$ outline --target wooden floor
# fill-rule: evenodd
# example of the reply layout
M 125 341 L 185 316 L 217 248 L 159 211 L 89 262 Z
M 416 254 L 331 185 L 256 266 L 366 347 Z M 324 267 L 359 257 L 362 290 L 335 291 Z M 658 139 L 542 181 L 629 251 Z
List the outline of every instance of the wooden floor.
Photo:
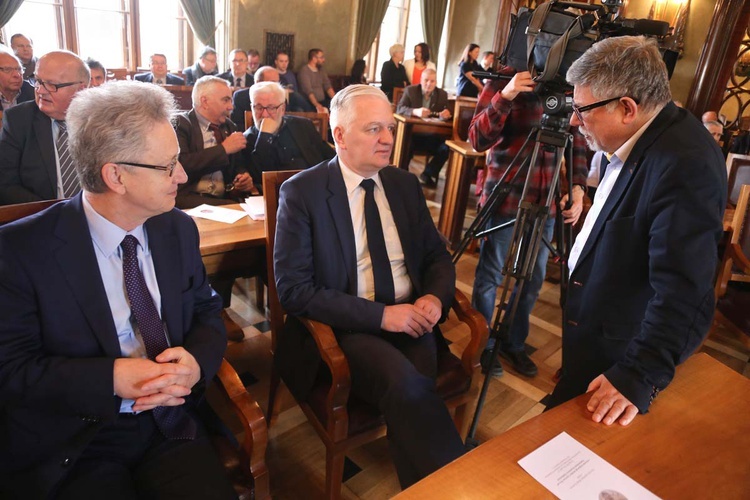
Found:
M 561 315 L 558 285 L 545 281 L 532 315 L 527 348 L 539 368 L 539 374 L 533 378 L 522 377 L 504 363 L 505 375 L 492 379 L 476 437 L 482 442 L 542 412 L 545 406 L 539 402 L 554 388 L 553 376 L 561 364 Z M 267 456 L 273 497 L 279 499 L 322 498 L 325 477 L 325 448 L 287 391 L 282 390 L 282 411 L 269 432 L 270 441 Z M 240 373 L 250 392 L 266 410 L 270 364 L 270 331 L 264 315 L 254 307 L 253 280 L 236 280 L 230 314 L 244 330 L 245 341 L 228 343 L 227 357 Z M 394 468 L 391 463 L 385 438 L 354 451 L 348 458 L 342 494 L 343 498 L 381 499 L 390 497 L 400 491 Z M 750 351 L 722 331 L 707 340 L 703 350 L 731 368 L 750 378 Z M 457 267 L 457 287 L 470 297 L 477 258 L 476 254 L 463 256 Z M 446 337 L 453 342 L 452 348 L 460 349 L 466 340 L 466 332 L 449 320 L 443 328 Z M 435 221 L 438 215 L 443 183 L 442 178 L 437 189 L 424 189 Z M 421 171 L 422 165 L 415 161 L 411 165 L 415 172 Z M 475 213 L 471 211 L 466 218 L 468 224 Z M 474 200 L 469 203 L 470 208 L 476 205 Z

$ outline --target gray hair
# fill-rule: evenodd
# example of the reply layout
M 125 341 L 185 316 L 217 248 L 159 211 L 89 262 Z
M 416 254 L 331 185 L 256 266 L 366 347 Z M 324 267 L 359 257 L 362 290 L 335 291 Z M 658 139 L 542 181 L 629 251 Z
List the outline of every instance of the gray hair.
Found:
M 389 49 L 389 54 L 392 58 L 396 52 L 405 52 L 405 47 L 401 44 L 393 44 Z
M 570 66 L 566 79 L 571 85 L 588 87 L 594 98 L 601 99 L 622 96 L 632 97 L 646 112 L 660 107 L 671 101 L 671 97 L 667 69 L 655 41 L 641 36 L 622 36 L 605 39 L 596 43 Z
M 286 102 L 287 97 L 287 93 L 283 86 L 276 82 L 264 81 L 266 82 L 257 82 L 249 88 L 249 94 L 251 103 L 255 103 L 256 96 L 266 94 L 271 94 L 278 98 L 282 102 Z
M 710 130 L 709 127 L 720 127 L 723 131 L 723 126 L 719 121 L 715 121 L 711 120 L 713 121 L 702 122 L 705 128 Z
M 211 54 L 217 55 L 217 53 L 215 49 L 209 46 L 205 46 L 202 50 L 198 58 L 201 59 L 206 58 L 204 57 L 208 55 Z
M 3 45 L 0 45 L 0 55 L 6 55 L 12 58 L 17 62 L 19 66 L 23 67 L 24 66 L 22 62 L 19 57 L 15 55 L 15 53 L 10 50 L 6 50 Z
M 359 84 L 357 85 L 351 85 L 346 87 L 335 94 L 330 104 L 330 122 L 331 130 L 335 129 L 337 126 L 348 127 L 354 118 L 353 113 L 353 107 L 350 103 L 357 98 L 367 96 L 378 98 L 390 105 L 387 96 L 379 89 L 369 85 Z
M 201 98 L 205 95 L 210 92 L 214 85 L 224 85 L 227 87 L 231 87 L 231 85 L 228 81 L 216 76 L 207 75 L 198 79 L 195 83 L 191 95 L 193 106 L 195 108 L 199 107 Z
M 106 163 L 120 161 L 138 161 L 144 151 L 153 126 L 161 122 L 170 122 L 177 109 L 173 95 L 160 86 L 131 81 L 112 81 L 105 85 L 80 91 L 72 101 L 66 115 L 69 149 L 75 163 L 79 180 L 85 190 L 94 193 L 104 193 L 108 189 L 101 176 L 101 169 Z

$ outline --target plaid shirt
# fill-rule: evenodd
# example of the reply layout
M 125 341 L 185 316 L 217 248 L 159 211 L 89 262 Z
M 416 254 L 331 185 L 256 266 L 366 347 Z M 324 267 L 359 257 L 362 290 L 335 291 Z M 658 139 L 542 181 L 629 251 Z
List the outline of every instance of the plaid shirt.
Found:
M 490 193 L 522 146 L 532 128 L 539 124 L 542 114 L 542 106 L 537 95 L 532 93 L 521 93 L 512 101 L 505 100 L 500 93 L 507 83 L 503 81 L 493 81 L 486 84 L 479 97 L 476 109 L 469 130 L 469 141 L 477 151 L 491 150 L 488 156 L 488 172 L 480 202 L 484 204 Z M 537 168 L 532 168 L 530 183 L 526 201 L 545 203 L 554 175 L 554 153 L 548 152 L 541 146 L 537 159 Z M 586 147 L 585 140 L 576 128 L 574 132 L 573 149 L 573 182 L 585 188 L 588 170 L 586 158 Z M 496 212 L 502 216 L 515 217 L 523 190 L 523 178 L 517 180 L 503 203 L 497 206 Z M 506 180 L 511 179 L 522 162 L 520 160 Z M 550 218 L 556 215 L 556 206 L 553 202 L 550 212 Z M 527 147 L 529 156 L 533 148 Z M 533 145 L 533 139 L 528 145 Z

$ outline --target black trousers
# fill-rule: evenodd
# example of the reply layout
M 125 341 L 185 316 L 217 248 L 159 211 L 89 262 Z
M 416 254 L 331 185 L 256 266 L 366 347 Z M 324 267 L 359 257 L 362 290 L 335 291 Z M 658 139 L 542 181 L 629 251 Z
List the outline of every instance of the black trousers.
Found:
M 436 392 L 435 379 L 437 368 L 436 340 L 433 332 L 416 339 L 405 334 L 384 332 L 380 335 L 348 333 L 340 335 L 338 341 L 347 358 L 351 373 L 353 394 L 378 408 L 384 414 L 388 429 L 389 446 L 402 488 L 408 487 L 463 454 L 464 450 L 462 442 L 443 400 Z
M 427 152 L 432 157 L 425 167 L 424 173 L 436 180 L 438 176 L 449 156 L 449 150 L 444 141 L 443 137 L 421 134 L 415 134 L 412 139 L 412 151 L 417 150 Z
M 63 500 L 105 498 L 109 500 L 164 499 L 172 498 L 201 500 L 206 499 L 237 499 L 236 495 L 219 461 L 204 429 L 200 428 L 198 437 L 194 440 L 168 440 L 160 434 L 150 411 L 136 415 L 120 414 L 115 423 L 105 426 L 72 467 L 70 472 L 57 487 L 53 498 Z

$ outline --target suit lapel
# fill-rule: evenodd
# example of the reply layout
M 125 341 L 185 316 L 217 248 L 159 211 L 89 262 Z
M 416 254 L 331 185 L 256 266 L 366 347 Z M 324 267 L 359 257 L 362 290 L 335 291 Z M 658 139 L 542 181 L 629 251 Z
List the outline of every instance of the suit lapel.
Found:
M 180 245 L 173 225 L 169 223 L 169 213 L 150 218 L 145 224 L 148 236 L 149 246 L 161 297 L 161 310 L 162 320 L 166 322 L 168 335 L 172 346 L 183 344 L 183 330 L 181 322 L 181 305 L 180 270 L 182 257 L 179 253 Z
M 337 158 L 333 158 L 328 164 L 328 190 L 329 194 L 327 202 L 334 224 L 344 259 L 344 263 L 350 287 L 348 294 L 357 295 L 357 285 L 356 252 L 354 234 L 350 213 L 349 203 L 346 188 Z
M 66 204 L 62 210 L 55 232 L 61 243 L 54 251 L 54 256 L 69 285 L 69 293 L 74 297 L 87 321 L 91 330 L 107 356 L 115 358 L 121 356 L 120 347 L 110 309 L 82 205 L 81 193 Z
M 54 148 L 56 147 L 52 133 L 51 123 L 51 119 L 36 107 L 35 111 L 33 123 L 34 132 L 38 142 L 40 155 L 48 176 L 49 184 L 48 188 L 52 198 L 57 198 L 57 168 Z
M 201 127 L 194 109 L 188 113 L 188 117 L 191 125 L 191 129 L 192 139 L 191 143 L 197 146 L 197 151 L 202 151 L 204 148 L 204 142 Z

